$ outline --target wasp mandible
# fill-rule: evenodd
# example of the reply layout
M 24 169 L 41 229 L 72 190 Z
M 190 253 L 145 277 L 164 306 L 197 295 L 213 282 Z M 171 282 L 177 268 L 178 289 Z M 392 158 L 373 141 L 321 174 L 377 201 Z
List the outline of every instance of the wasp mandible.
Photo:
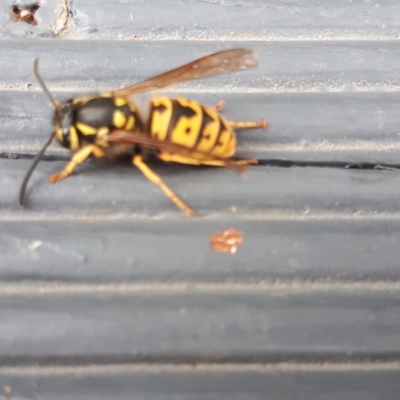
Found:
M 28 180 L 54 137 L 65 147 L 73 151 L 73 156 L 63 170 L 49 177 L 47 182 L 54 183 L 66 178 L 73 172 L 76 166 L 86 160 L 89 156 L 113 158 L 121 154 L 130 154 L 134 165 L 151 181 L 160 187 L 176 206 L 189 215 L 195 215 L 194 210 L 181 200 L 145 162 L 143 155 L 145 149 L 152 149 L 162 161 L 186 164 L 228 167 L 239 170 L 250 164 L 257 164 L 257 159 L 233 159 L 236 147 L 236 137 L 233 128 L 266 128 L 268 124 L 266 120 L 251 122 L 235 122 L 226 120 L 217 112 L 225 103 L 220 101 L 214 108 L 207 107 L 195 101 L 183 98 L 173 98 L 157 96 L 149 101 L 147 113 L 143 113 L 132 98 L 133 95 L 163 88 L 170 85 L 256 67 L 259 63 L 256 54 L 248 49 L 235 48 L 211 54 L 177 68 L 125 88 L 94 96 L 72 99 L 63 102 L 55 101 L 40 75 L 37 58 L 34 63 L 34 73 L 40 85 L 50 100 L 54 110 L 54 130 L 41 150 L 36 156 L 21 185 L 19 201 L 23 206 Z

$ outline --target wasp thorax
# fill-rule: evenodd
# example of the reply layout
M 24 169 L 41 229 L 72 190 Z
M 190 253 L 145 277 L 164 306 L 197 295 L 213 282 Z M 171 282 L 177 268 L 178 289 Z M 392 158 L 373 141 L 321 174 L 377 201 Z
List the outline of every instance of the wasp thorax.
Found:
M 69 100 L 62 104 L 56 112 L 55 116 L 56 136 L 62 145 L 72 150 L 76 150 L 86 143 L 94 143 L 101 146 L 108 146 L 101 137 L 104 133 L 106 134 L 116 129 L 122 129 L 128 131 L 143 131 L 143 123 L 137 112 L 135 105 L 122 97 L 114 97 L 110 94 L 105 93 L 101 95 Z

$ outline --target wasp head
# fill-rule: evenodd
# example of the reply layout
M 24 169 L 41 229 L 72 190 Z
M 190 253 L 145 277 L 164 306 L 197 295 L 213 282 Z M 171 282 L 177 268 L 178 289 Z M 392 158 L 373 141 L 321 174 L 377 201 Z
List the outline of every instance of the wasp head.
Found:
M 71 137 L 74 133 L 71 131 L 75 131 L 74 122 L 74 106 L 72 100 L 68 100 L 65 102 L 56 102 L 56 107 L 54 113 L 53 119 L 53 123 L 55 128 L 55 136 L 62 146 L 69 149 L 73 150 L 72 148 Z

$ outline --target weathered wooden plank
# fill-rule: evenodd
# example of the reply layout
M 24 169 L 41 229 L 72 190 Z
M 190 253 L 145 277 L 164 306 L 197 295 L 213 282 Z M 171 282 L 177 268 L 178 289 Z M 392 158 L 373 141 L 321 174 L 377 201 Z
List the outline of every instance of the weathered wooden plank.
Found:
M 131 167 L 85 163 L 74 177 L 53 187 L 45 183 L 45 177 L 61 168 L 64 162 L 42 162 L 31 181 L 28 209 L 22 211 L 17 204 L 18 187 L 30 160 L 0 160 L 0 386 L 5 396 L 45 398 L 204 398 L 267 398 L 395 399 L 399 398 L 399 266 L 399 175 L 397 171 L 363 171 L 308 168 L 251 167 L 246 179 L 224 170 L 152 164 L 178 193 L 204 216 L 188 220 L 160 192 Z M 261 56 L 259 69 L 171 88 L 212 105 L 223 97 L 228 103 L 224 115 L 237 119 L 270 119 L 269 131 L 240 133 L 239 155 L 304 161 L 399 162 L 397 124 L 400 57 L 398 46 L 400 5 L 394 0 L 376 3 L 340 0 L 330 4 L 317 0 L 277 2 L 256 0 L 202 1 L 45 1 L 37 12 L 38 27 L 10 21 L 10 2 L 0 3 L 0 152 L 35 153 L 50 131 L 51 112 L 32 75 L 32 60 L 39 55 L 44 78 L 58 98 L 76 91 L 106 90 L 128 84 L 213 51 L 234 46 L 251 47 Z M 245 242 L 236 255 L 214 253 L 208 246 L 209 235 L 231 226 L 242 232 Z M 49 154 L 63 155 L 54 145 Z M 48 40 L 55 36 L 78 41 Z M 134 363 L 145 360 L 153 364 Z
M 307 281 L 338 281 L 338 286 L 355 281 L 359 282 L 368 281 L 396 282 L 400 280 L 399 259 L 400 222 L 389 220 L 363 221 L 362 214 L 359 220 L 340 218 L 313 221 L 313 215 L 304 215 L 304 220 L 271 218 L 264 220 L 242 220 L 235 214 L 212 220 L 189 220 L 179 214 L 155 221 L 118 213 L 109 221 L 102 220 L 105 216 L 100 214 L 90 220 L 73 215 L 69 218 L 61 211 L 53 222 L 46 214 L 39 217 L 28 212 L 21 215 L 23 221 L 5 222 L 1 217 L 0 228 L 0 276 L 2 281 L 14 284 L 21 282 L 46 282 L 102 284 L 127 284 L 160 282 L 164 284 L 186 283 L 193 284 L 205 282 L 220 284 L 232 282 L 241 283 L 282 281 L 287 283 Z M 237 255 L 217 253 L 209 247 L 209 236 L 231 226 L 241 232 L 245 243 L 239 247 Z M 82 212 L 88 210 L 82 198 Z
M 198 362 L 205 360 L 216 362 L 258 360 L 262 362 L 296 360 L 303 362 L 311 362 L 368 359 L 397 360 L 400 343 L 400 290 L 354 290 L 334 291 L 324 288 L 319 291 L 267 290 L 251 285 L 248 290 L 193 289 L 178 291 L 172 287 L 168 290 L 150 289 L 134 291 L 120 289 L 76 291 L 54 291 L 47 294 L 40 289 L 24 292 L 19 289 L 17 294 L 1 290 L 0 356 L 3 364 L 42 362 L 69 363 L 117 363 L 141 360 Z
M 399 207 L 400 174 L 396 171 L 378 170 L 370 171 L 311 168 L 285 168 L 254 166 L 250 168 L 245 176 L 241 176 L 227 169 L 154 163 L 153 167 L 178 194 L 204 216 L 216 213 L 231 214 L 231 207 L 237 207 L 243 215 L 261 215 L 271 213 L 290 214 L 321 214 L 333 216 L 345 213 L 350 216 L 355 215 L 387 213 L 397 215 Z M 19 185 L 31 163 L 29 160 L 0 160 L 0 168 L 3 172 L 0 176 L 2 215 L 12 213 L 17 216 L 28 216 L 31 211 L 43 213 L 48 212 L 75 215 L 137 214 L 162 216 L 170 213 L 179 214 L 175 207 L 155 185 L 150 182 L 128 163 L 124 165 L 93 160 L 79 166 L 74 176 L 54 185 L 46 183 L 47 176 L 63 168 L 65 161 L 44 162 L 40 165 L 32 179 L 28 194 L 29 198 L 28 209 L 22 211 L 17 201 Z
M 9 19 L 10 1 L 0 3 L 0 34 L 24 37 L 40 37 L 58 34 L 64 38 L 81 39 L 94 38 L 98 39 L 155 40 L 187 39 L 215 41 L 236 39 L 277 40 L 320 40 L 329 39 L 362 40 L 398 39 L 400 7 L 396 0 L 384 0 L 376 4 L 369 2 L 350 2 L 343 0 L 329 3 L 319 0 L 305 0 L 301 4 L 293 0 L 284 2 L 252 0 L 207 1 L 193 0 L 187 1 L 171 0 L 167 2 L 160 0 L 150 2 L 142 1 L 128 2 L 114 1 L 60 1 L 52 0 L 43 3 L 37 14 L 39 25 L 35 27 L 25 24 L 16 24 Z M 31 4 L 26 0 L 22 0 L 18 4 Z M 68 29 L 62 30 L 65 25 Z
M 233 47 L 249 47 L 258 54 L 260 61 L 259 67 L 255 69 L 187 84 L 183 86 L 192 91 L 213 92 L 259 92 L 263 93 L 292 92 L 338 92 L 359 91 L 364 92 L 399 91 L 400 79 L 398 72 L 400 65 L 400 49 L 396 41 L 374 42 L 350 41 L 315 42 L 312 46 L 307 42 L 261 42 L 255 41 L 197 42 L 195 47 L 191 41 L 93 41 L 57 41 L 57 52 L 51 40 L 30 40 L 28 49 L 24 39 L 2 39 L 0 49 L 0 88 L 20 88 L 25 89 L 27 84 L 35 83 L 32 68 L 33 59 L 42 55 L 41 71 L 46 81 L 53 89 L 95 90 L 99 89 L 106 90 L 123 86 L 180 65 L 203 55 L 216 51 Z
M 122 3 L 118 1 L 74 1 L 72 6 L 76 16 L 70 19 L 68 37 L 79 38 L 94 37 L 103 39 L 111 37 L 121 39 L 189 39 L 212 40 L 252 39 L 265 40 L 297 40 L 305 38 L 315 40 L 334 38 L 358 39 L 374 38 L 398 39 L 397 32 L 400 26 L 400 8 L 398 3 L 393 0 L 380 2 L 378 8 L 374 3 L 348 2 L 343 0 L 328 4 L 320 0 L 306 0 L 300 4 L 293 0 L 283 2 L 256 0 L 203 1 L 196 0 L 186 1 L 175 0 L 166 2 L 161 0 L 149 2 Z
M 238 133 L 238 155 L 245 157 L 255 157 L 263 159 L 283 158 L 288 160 L 307 161 L 334 161 L 400 163 L 400 147 L 398 143 L 398 95 L 394 93 L 317 93 L 299 94 L 189 93 L 171 93 L 171 96 L 181 96 L 189 97 L 208 105 L 213 105 L 223 98 L 228 103 L 221 112 L 226 118 L 251 120 L 268 119 L 270 123 L 268 130 L 242 131 Z M 52 111 L 46 97 L 38 91 L 0 91 L 0 152 L 37 152 L 51 131 Z M 54 92 L 55 98 L 64 100 L 75 96 L 75 92 Z M 57 154 L 64 149 L 55 143 L 49 150 L 49 154 Z
M 138 367 L 121 366 L 77 368 L 34 368 L 0 371 L 0 385 L 6 391 L 12 390 L 11 396 L 49 400 L 56 398 L 69 397 L 86 400 L 112 398 L 118 400 L 138 399 L 143 400 L 176 400 L 181 399 L 198 400 L 202 399 L 241 400 L 268 399 L 284 400 L 298 398 L 317 400 L 324 398 L 335 400 L 351 399 L 356 400 L 379 400 L 383 398 L 390 400 L 398 400 L 400 386 L 398 380 L 399 368 L 382 366 L 378 364 L 363 371 L 351 366 L 329 368 L 329 366 L 312 368 L 305 366 L 298 369 L 284 366 L 252 368 L 240 367 L 232 368 L 200 366 L 172 367 Z

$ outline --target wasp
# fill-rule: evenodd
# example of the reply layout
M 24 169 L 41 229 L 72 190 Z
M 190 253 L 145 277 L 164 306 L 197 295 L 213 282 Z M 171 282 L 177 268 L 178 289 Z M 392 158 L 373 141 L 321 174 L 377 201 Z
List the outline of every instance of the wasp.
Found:
M 195 214 L 194 210 L 178 197 L 148 165 L 145 160 L 146 151 L 151 150 L 163 161 L 195 165 L 204 165 L 226 167 L 240 170 L 251 164 L 257 164 L 257 159 L 234 159 L 236 144 L 235 128 L 265 128 L 269 125 L 265 120 L 250 122 L 233 122 L 222 117 L 218 111 L 225 103 L 221 101 L 213 108 L 205 106 L 195 101 L 179 97 L 175 98 L 156 96 L 148 101 L 147 109 L 143 112 L 134 99 L 135 95 L 163 88 L 170 85 L 256 67 L 259 63 L 256 54 L 248 49 L 237 48 L 218 52 L 203 57 L 177 68 L 122 89 L 87 97 L 70 99 L 63 102 L 55 101 L 39 73 L 38 58 L 34 63 L 34 73 L 42 89 L 49 99 L 54 109 L 53 125 L 54 129 L 47 141 L 35 158 L 21 186 L 19 201 L 23 205 L 29 179 L 37 165 L 54 138 L 63 146 L 73 152 L 72 157 L 63 170 L 49 177 L 47 182 L 54 183 L 64 179 L 71 175 L 75 168 L 90 156 L 113 159 L 122 154 L 132 155 L 132 162 L 150 181 L 159 186 L 178 208 L 190 216 Z

